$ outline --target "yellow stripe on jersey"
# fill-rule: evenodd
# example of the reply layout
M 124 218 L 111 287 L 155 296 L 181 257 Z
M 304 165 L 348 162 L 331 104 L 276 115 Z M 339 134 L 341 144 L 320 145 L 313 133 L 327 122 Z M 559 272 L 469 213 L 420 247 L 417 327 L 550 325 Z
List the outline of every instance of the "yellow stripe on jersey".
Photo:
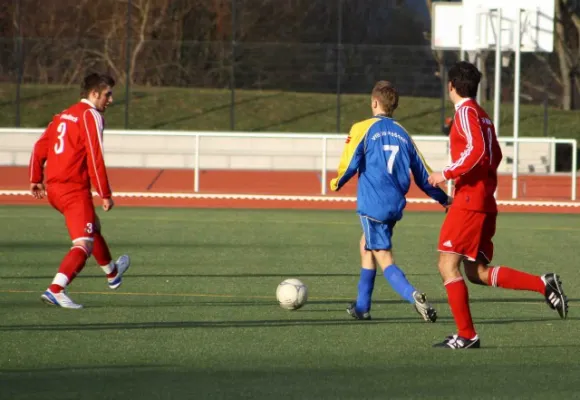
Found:
M 331 180 L 330 185 L 331 190 L 336 191 L 349 180 L 351 176 L 348 176 L 345 182 L 340 182 L 350 168 L 356 167 L 358 170 L 358 165 L 355 166 L 351 164 L 356 151 L 359 145 L 361 145 L 372 125 L 381 119 L 379 118 L 372 118 L 356 123 L 353 125 L 347 138 L 346 143 L 341 156 L 338 168 L 338 174 L 337 178 Z
M 405 131 L 411 140 L 411 142 L 413 145 L 423 165 L 430 175 L 433 171 L 426 161 L 424 157 L 415 143 L 412 138 L 402 125 L 395 121 L 393 121 L 396 125 L 400 127 L 403 131 Z

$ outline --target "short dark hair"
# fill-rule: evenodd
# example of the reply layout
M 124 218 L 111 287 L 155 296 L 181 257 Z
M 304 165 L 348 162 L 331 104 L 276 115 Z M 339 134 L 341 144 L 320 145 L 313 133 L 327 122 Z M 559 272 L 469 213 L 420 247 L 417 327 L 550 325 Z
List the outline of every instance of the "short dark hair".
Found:
M 372 95 L 379 103 L 384 112 L 390 117 L 391 117 L 398 106 L 399 96 L 398 92 L 394 86 L 388 81 L 383 80 L 377 82 L 374 87 L 372 91 Z
M 115 85 L 115 81 L 113 77 L 107 74 L 92 73 L 85 76 L 81 84 L 81 97 L 86 98 L 90 92 L 95 90 L 99 91 L 102 90 L 108 86 L 113 88 Z
M 465 61 L 461 61 L 452 66 L 448 73 L 448 80 L 456 91 L 459 96 L 466 98 L 475 98 L 477 95 L 478 88 L 482 75 L 475 65 Z

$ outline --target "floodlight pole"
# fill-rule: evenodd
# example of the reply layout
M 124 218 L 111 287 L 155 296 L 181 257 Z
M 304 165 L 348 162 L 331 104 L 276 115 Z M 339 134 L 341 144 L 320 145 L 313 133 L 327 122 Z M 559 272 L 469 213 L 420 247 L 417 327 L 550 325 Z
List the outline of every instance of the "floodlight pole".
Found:
M 479 71 L 481 72 L 483 68 L 483 56 L 480 50 L 477 50 L 476 57 L 476 65 Z M 478 90 L 476 99 L 478 104 L 481 104 L 482 98 L 482 92 L 485 88 L 482 87 L 481 82 L 480 82 Z
M 497 11 L 498 19 L 498 33 L 496 39 L 495 64 L 494 99 L 494 124 L 497 136 L 499 136 L 500 130 L 500 113 L 501 91 L 501 70 L 502 66 L 501 61 L 501 52 L 502 42 L 501 38 L 502 34 L 502 9 L 498 7 Z
M 521 15 L 522 9 L 518 8 L 517 11 L 516 27 L 515 50 L 515 69 L 514 92 L 514 107 L 513 136 L 514 140 L 513 147 L 513 158 L 512 181 L 512 199 L 516 199 L 518 196 L 518 187 L 517 180 L 518 182 L 519 152 L 519 144 L 518 140 L 519 136 L 519 122 L 520 100 L 521 58 Z

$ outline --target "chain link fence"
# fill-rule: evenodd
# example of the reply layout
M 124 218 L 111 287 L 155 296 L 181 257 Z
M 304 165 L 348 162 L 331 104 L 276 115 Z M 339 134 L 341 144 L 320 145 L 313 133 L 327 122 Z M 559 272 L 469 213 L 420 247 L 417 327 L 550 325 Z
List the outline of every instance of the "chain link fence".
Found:
M 13 0 L 9 18 L 14 24 L 13 29 L 0 37 L 0 120 L 10 126 L 33 126 L 45 123 L 36 118 L 35 111 L 47 97 L 54 99 L 55 106 L 66 106 L 78 92 L 78 83 L 87 71 L 108 71 L 118 79 L 117 106 L 123 106 L 123 116 L 112 119 L 115 128 L 136 128 L 146 116 L 135 115 L 134 109 L 146 94 L 155 108 L 152 113 L 169 113 L 176 104 L 166 100 L 167 92 L 153 90 L 164 88 L 196 89 L 194 103 L 215 90 L 207 104 L 220 110 L 222 120 L 216 129 L 244 129 L 239 116 L 247 105 L 248 91 L 259 93 L 263 101 L 268 93 L 325 93 L 325 117 L 332 116 L 334 132 L 345 132 L 349 121 L 344 121 L 342 96 L 346 94 L 368 94 L 376 80 L 385 79 L 394 82 L 402 96 L 437 99 L 439 124 L 435 131 L 444 125 L 449 106 L 445 99 L 445 69 L 459 58 L 457 52 L 434 53 L 429 46 L 429 14 L 424 1 L 368 0 L 323 0 L 308 2 L 292 0 L 236 0 L 216 2 L 196 0 L 171 1 L 155 0 L 98 1 L 98 9 L 115 12 L 101 21 L 104 27 L 83 33 L 81 24 L 91 20 L 91 15 L 78 16 L 81 5 L 67 9 L 69 14 L 56 14 L 67 1 L 49 0 L 43 1 L 45 14 L 30 15 L 27 11 L 35 0 Z M 561 88 L 554 54 L 525 54 L 523 59 L 522 84 L 522 104 L 558 105 Z M 484 63 L 487 80 L 482 83 L 482 100 L 493 99 L 494 53 L 490 51 Z M 205 20 L 194 11 L 215 3 L 222 4 L 223 15 L 205 28 L 193 28 Z M 502 70 L 502 101 L 512 101 L 513 62 Z M 276 129 L 276 124 L 266 121 L 255 129 Z M 48 26 L 55 17 L 64 27 L 60 30 Z M 197 36 L 213 40 L 194 40 Z M 197 129 L 195 120 L 189 129 Z M 37 29 L 32 29 L 31 22 L 37 23 Z M 143 11 L 148 3 L 150 12 Z M 374 14 L 368 11 L 378 6 Z

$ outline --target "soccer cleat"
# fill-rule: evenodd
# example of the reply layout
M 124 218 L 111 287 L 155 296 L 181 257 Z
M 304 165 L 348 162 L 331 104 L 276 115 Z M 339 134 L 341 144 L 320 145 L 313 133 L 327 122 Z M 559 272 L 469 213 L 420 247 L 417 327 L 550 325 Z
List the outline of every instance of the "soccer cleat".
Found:
M 358 320 L 371 320 L 371 316 L 369 312 L 360 312 L 356 311 L 356 302 L 353 302 L 348 306 L 346 310 L 349 315 L 354 318 Z
M 122 278 L 123 274 L 127 271 L 131 264 L 129 255 L 123 255 L 118 258 L 115 264 L 117 269 L 117 275 L 112 278 L 108 278 L 108 282 L 109 288 L 114 290 L 120 287 L 122 283 Z
M 541 278 L 545 285 L 545 298 L 547 303 L 551 308 L 556 310 L 562 319 L 566 319 L 568 312 L 568 300 L 563 290 L 562 285 L 560 278 L 557 274 L 549 273 L 542 276 Z
M 430 304 L 427 300 L 426 295 L 417 291 L 413 292 L 414 304 L 416 310 L 422 317 L 426 321 L 434 323 L 437 319 L 437 312 Z
M 463 337 L 457 335 L 453 335 L 445 338 L 443 342 L 433 345 L 433 347 L 438 348 L 444 348 L 457 350 L 458 349 L 471 349 L 480 348 L 481 343 L 479 338 L 477 335 L 471 339 L 467 339 Z
M 63 308 L 72 309 L 80 309 L 84 307 L 80 304 L 74 303 L 67 295 L 64 291 L 59 293 L 54 293 L 48 289 L 41 295 L 41 300 L 48 305 L 52 305 L 59 306 Z

